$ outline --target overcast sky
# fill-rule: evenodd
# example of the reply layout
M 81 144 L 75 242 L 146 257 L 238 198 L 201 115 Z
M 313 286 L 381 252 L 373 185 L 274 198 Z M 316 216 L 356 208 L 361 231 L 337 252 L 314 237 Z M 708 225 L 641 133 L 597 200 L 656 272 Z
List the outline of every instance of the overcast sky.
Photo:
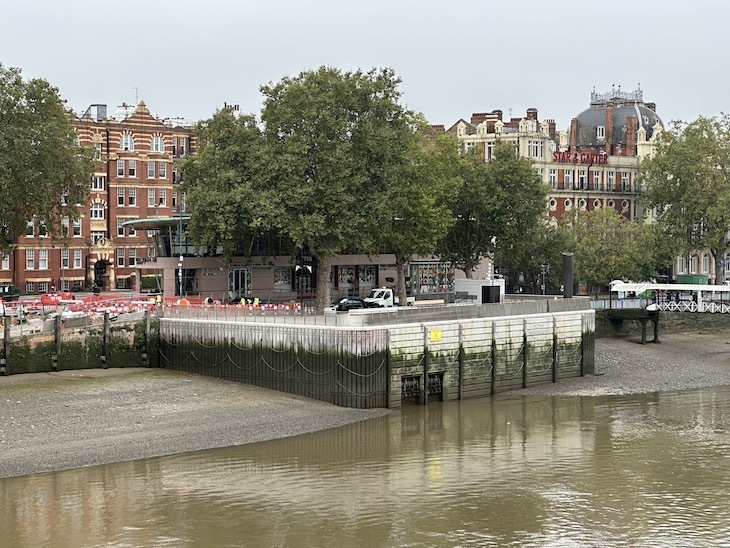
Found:
M 591 91 L 609 91 L 613 85 L 629 92 L 641 86 L 646 102 L 655 102 L 663 122 L 730 113 L 730 2 L 726 0 L 612 0 L 605 3 L 585 0 L 374 0 L 277 0 L 5 0 L 0 33 L 0 64 L 21 69 L 25 78 L 42 77 L 54 85 L 73 110 L 81 113 L 92 103 L 108 104 L 111 115 L 119 105 L 143 99 L 154 115 L 195 120 L 208 118 L 225 103 L 238 104 L 243 112 L 259 114 L 262 102 L 259 86 L 324 65 L 350 70 L 390 66 L 402 80 L 403 104 L 424 114 L 430 123 L 449 126 L 472 113 L 501 109 L 505 115 L 523 116 L 528 107 L 537 107 L 540 119 L 555 118 L 559 129 L 567 129 L 572 118 L 589 106 Z

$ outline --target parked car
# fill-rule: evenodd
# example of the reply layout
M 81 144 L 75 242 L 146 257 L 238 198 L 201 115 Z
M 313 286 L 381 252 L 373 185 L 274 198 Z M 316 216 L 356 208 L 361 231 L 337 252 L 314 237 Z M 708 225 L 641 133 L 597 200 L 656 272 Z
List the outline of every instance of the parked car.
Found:
M 371 308 L 379 306 L 366 302 L 363 298 L 350 297 L 346 297 L 341 299 L 334 304 L 335 311 L 347 311 L 355 309 Z

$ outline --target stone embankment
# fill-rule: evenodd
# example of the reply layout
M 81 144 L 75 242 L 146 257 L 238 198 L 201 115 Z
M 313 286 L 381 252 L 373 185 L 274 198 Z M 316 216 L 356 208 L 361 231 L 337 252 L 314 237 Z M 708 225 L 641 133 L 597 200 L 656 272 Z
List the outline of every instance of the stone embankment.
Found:
M 382 416 L 389 412 L 384 409 L 361 410 L 345 408 L 256 387 L 199 376 L 154 369 L 131 368 L 119 369 L 71 371 L 0 377 L 0 478 L 251 443 L 306 433 Z M 510 393 L 516 395 L 555 395 L 594 396 L 687 389 L 730 385 L 730 329 L 712 333 L 675 333 L 663 335 L 659 344 L 638 344 L 637 333 L 623 338 L 597 338 L 595 346 L 595 375 L 563 380 L 556 384 L 539 385 Z

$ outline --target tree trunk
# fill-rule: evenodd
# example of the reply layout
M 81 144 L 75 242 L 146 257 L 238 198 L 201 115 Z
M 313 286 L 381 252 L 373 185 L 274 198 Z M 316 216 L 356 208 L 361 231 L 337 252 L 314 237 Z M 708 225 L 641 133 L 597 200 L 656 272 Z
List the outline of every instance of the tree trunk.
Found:
M 710 249 L 714 260 L 715 266 L 715 284 L 723 284 L 724 280 L 724 266 L 723 262 L 724 254 L 725 249 Z
M 402 306 L 406 304 L 407 300 L 405 280 L 405 259 L 401 253 L 397 252 L 395 254 L 395 259 L 397 275 L 397 287 L 396 291 L 399 303 Z
M 317 277 L 316 300 L 316 307 L 317 311 L 322 311 L 327 307 L 331 305 L 331 290 L 329 285 L 331 265 L 331 257 L 326 257 L 316 256 L 317 260 Z

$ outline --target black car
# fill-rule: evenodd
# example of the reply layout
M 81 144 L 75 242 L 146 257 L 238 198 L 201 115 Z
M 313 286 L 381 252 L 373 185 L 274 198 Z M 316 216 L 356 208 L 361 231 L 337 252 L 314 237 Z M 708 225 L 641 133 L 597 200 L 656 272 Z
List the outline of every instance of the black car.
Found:
M 365 302 L 363 298 L 347 297 L 341 299 L 335 303 L 334 307 L 336 311 L 347 311 L 355 309 L 371 308 L 373 306 L 369 303 Z

